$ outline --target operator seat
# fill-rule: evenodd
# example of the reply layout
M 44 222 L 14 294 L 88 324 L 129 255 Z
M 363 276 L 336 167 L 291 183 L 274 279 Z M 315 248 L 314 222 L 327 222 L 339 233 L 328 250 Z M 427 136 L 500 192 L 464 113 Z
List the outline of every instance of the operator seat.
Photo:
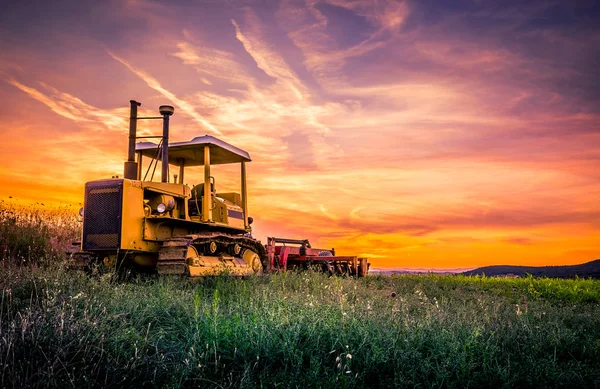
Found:
M 191 197 L 188 201 L 188 206 L 189 216 L 200 216 L 202 212 L 202 201 L 204 193 L 204 183 L 193 186 L 191 193 Z M 215 196 L 214 185 L 211 181 L 210 186 L 211 192 L 211 196 Z

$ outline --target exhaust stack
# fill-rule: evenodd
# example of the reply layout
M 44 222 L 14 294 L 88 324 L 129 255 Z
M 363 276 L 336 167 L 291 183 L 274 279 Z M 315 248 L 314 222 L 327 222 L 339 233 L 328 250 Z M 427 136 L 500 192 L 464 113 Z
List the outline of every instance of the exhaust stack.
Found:
M 169 164 L 168 157 L 169 123 L 169 118 L 174 112 L 174 107 L 167 105 L 163 105 L 159 107 L 159 111 L 163 118 L 163 132 L 162 155 L 161 182 L 165 183 L 169 182 Z
M 174 112 L 174 106 L 165 105 L 159 106 L 159 111 L 162 117 L 137 117 L 137 109 L 142 104 L 134 100 L 130 100 L 130 118 L 129 135 L 128 158 L 124 165 L 124 179 L 139 180 L 142 178 L 138 176 L 138 165 L 141 161 L 135 162 L 135 144 L 137 137 L 137 120 L 144 119 L 163 119 L 162 154 L 161 153 L 162 167 L 161 182 L 169 182 L 169 176 L 168 171 L 169 165 L 168 156 L 169 118 Z
M 130 115 L 129 134 L 128 157 L 127 161 L 124 164 L 124 178 L 135 180 L 140 178 L 137 177 L 138 165 L 135 161 L 135 146 L 137 127 L 137 108 L 142 104 L 134 100 L 130 100 Z

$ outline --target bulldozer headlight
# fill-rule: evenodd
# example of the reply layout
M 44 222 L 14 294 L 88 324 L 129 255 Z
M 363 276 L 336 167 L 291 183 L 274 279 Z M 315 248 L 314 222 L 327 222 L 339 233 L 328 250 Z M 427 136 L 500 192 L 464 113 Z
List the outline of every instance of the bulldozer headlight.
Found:
M 175 200 L 172 196 L 168 195 L 161 194 L 153 197 L 148 203 L 152 210 L 160 214 L 173 210 L 175 207 Z
M 79 216 L 82 217 L 83 217 L 84 213 L 84 209 L 82 206 L 79 210 Z

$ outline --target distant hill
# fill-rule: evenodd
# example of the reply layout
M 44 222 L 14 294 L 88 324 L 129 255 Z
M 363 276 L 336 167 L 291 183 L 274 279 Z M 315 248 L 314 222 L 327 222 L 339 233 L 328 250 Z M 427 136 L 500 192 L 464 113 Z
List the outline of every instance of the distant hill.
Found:
M 517 276 L 521 277 L 530 274 L 535 277 L 566 278 L 573 278 L 577 276 L 584 278 L 592 277 L 593 278 L 600 278 L 600 258 L 593 261 L 578 265 L 566 266 L 546 266 L 538 267 L 522 266 L 502 265 L 481 267 L 476 269 L 463 272 L 462 274 L 467 275 L 505 276 Z
M 417 275 L 428 274 L 433 273 L 443 275 L 459 274 L 467 270 L 469 270 L 472 268 L 460 268 L 448 269 L 426 268 L 370 268 L 368 275 L 381 275 L 385 276 L 396 275 Z

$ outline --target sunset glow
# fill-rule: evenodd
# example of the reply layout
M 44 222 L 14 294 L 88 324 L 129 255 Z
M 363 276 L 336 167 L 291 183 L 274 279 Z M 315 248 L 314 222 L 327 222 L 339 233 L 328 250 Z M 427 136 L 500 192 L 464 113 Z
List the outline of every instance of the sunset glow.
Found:
M 248 165 L 249 205 L 256 237 L 264 241 L 266 236 L 309 238 L 315 247 L 335 247 L 338 254 L 369 256 L 374 267 L 465 268 L 496 264 L 553 265 L 580 263 L 600 258 L 600 87 L 597 65 L 600 57 L 600 18 L 593 1 L 466 1 L 462 2 L 305 0 L 173 1 L 128 0 L 124 1 L 36 3 L 14 2 L 0 14 L 0 95 L 5 109 L 0 127 L 0 197 L 51 203 L 80 203 L 86 181 L 122 174 L 127 152 L 129 99 L 141 101 L 141 116 L 156 116 L 159 104 L 173 104 L 176 113 L 171 119 L 171 140 L 182 142 L 207 133 L 250 152 L 253 161 Z M 160 134 L 161 122 L 141 121 L 138 135 Z M 225 171 L 217 184 L 234 187 L 236 175 Z

